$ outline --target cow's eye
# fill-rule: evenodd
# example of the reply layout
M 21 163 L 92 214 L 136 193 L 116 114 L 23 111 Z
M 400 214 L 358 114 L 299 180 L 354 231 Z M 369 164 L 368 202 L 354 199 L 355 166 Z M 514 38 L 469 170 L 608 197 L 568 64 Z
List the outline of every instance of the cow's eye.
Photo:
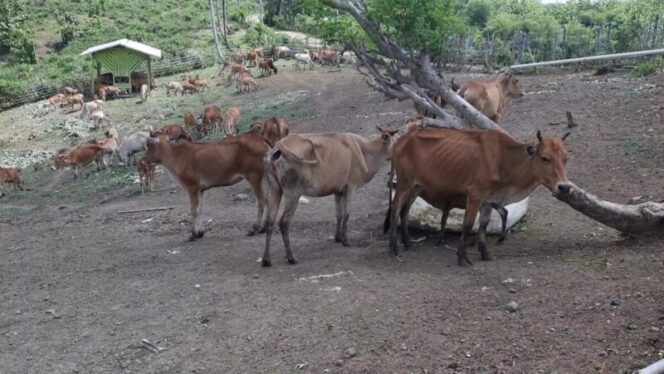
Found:
M 541 159 L 542 161 L 546 162 L 550 162 L 550 159 L 546 157 L 542 156 Z

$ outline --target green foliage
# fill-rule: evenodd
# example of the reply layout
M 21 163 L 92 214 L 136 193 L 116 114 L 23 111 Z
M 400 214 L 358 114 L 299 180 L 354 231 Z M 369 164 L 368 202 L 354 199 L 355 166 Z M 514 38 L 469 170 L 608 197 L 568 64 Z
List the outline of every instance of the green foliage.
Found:
M 487 0 L 472 0 L 467 3 L 466 9 L 466 13 L 468 20 L 469 24 L 472 26 L 484 27 L 486 24 L 491 14 L 491 3 Z
M 247 30 L 245 34 L 242 38 L 242 42 L 247 45 L 252 46 L 261 46 L 270 45 L 275 43 L 279 40 L 279 36 L 269 27 L 262 23 L 257 23 Z
M 76 20 L 71 14 L 61 11 L 57 13 L 56 17 L 59 27 L 60 25 L 61 42 L 61 46 L 65 47 L 75 38 L 76 32 Z
M 637 67 L 631 71 L 631 75 L 637 77 L 644 77 L 650 75 L 654 73 L 659 69 L 664 68 L 664 58 L 660 57 L 650 59 L 637 65 Z

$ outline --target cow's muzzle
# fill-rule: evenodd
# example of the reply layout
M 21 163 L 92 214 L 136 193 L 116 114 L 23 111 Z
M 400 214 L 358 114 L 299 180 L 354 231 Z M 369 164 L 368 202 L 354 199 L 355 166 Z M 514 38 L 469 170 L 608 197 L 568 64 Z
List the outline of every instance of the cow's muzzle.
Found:
M 557 184 L 555 190 L 556 194 L 561 195 L 570 193 L 571 189 L 571 184 L 566 182 L 562 182 Z

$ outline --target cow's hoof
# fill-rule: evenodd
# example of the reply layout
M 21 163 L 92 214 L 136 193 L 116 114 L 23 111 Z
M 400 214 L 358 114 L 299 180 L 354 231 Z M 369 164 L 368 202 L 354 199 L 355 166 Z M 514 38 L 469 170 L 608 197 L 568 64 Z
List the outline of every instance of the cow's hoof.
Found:
M 190 237 L 189 236 L 189 241 L 194 241 L 203 237 L 205 232 L 206 231 L 192 231 Z
M 500 236 L 498 240 L 497 239 L 497 243 L 498 245 L 503 244 L 506 238 L 505 236 Z
M 296 259 L 292 257 L 291 258 L 287 258 L 288 263 L 292 265 L 294 265 L 298 263 Z
M 343 241 L 341 237 L 337 235 L 336 234 L 334 238 L 335 242 L 341 242 Z
M 268 259 L 263 258 L 261 262 L 261 265 L 264 267 L 271 267 L 272 265 L 271 261 Z

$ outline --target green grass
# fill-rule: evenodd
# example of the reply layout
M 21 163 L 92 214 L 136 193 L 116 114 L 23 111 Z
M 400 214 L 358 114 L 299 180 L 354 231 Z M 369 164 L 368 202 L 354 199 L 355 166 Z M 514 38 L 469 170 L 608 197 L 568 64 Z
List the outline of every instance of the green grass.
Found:
M 659 69 L 664 68 L 664 58 L 660 57 L 656 57 L 658 58 L 653 58 L 643 62 L 638 65 L 631 71 L 631 75 L 635 77 L 643 77 L 651 75 L 655 73 Z

